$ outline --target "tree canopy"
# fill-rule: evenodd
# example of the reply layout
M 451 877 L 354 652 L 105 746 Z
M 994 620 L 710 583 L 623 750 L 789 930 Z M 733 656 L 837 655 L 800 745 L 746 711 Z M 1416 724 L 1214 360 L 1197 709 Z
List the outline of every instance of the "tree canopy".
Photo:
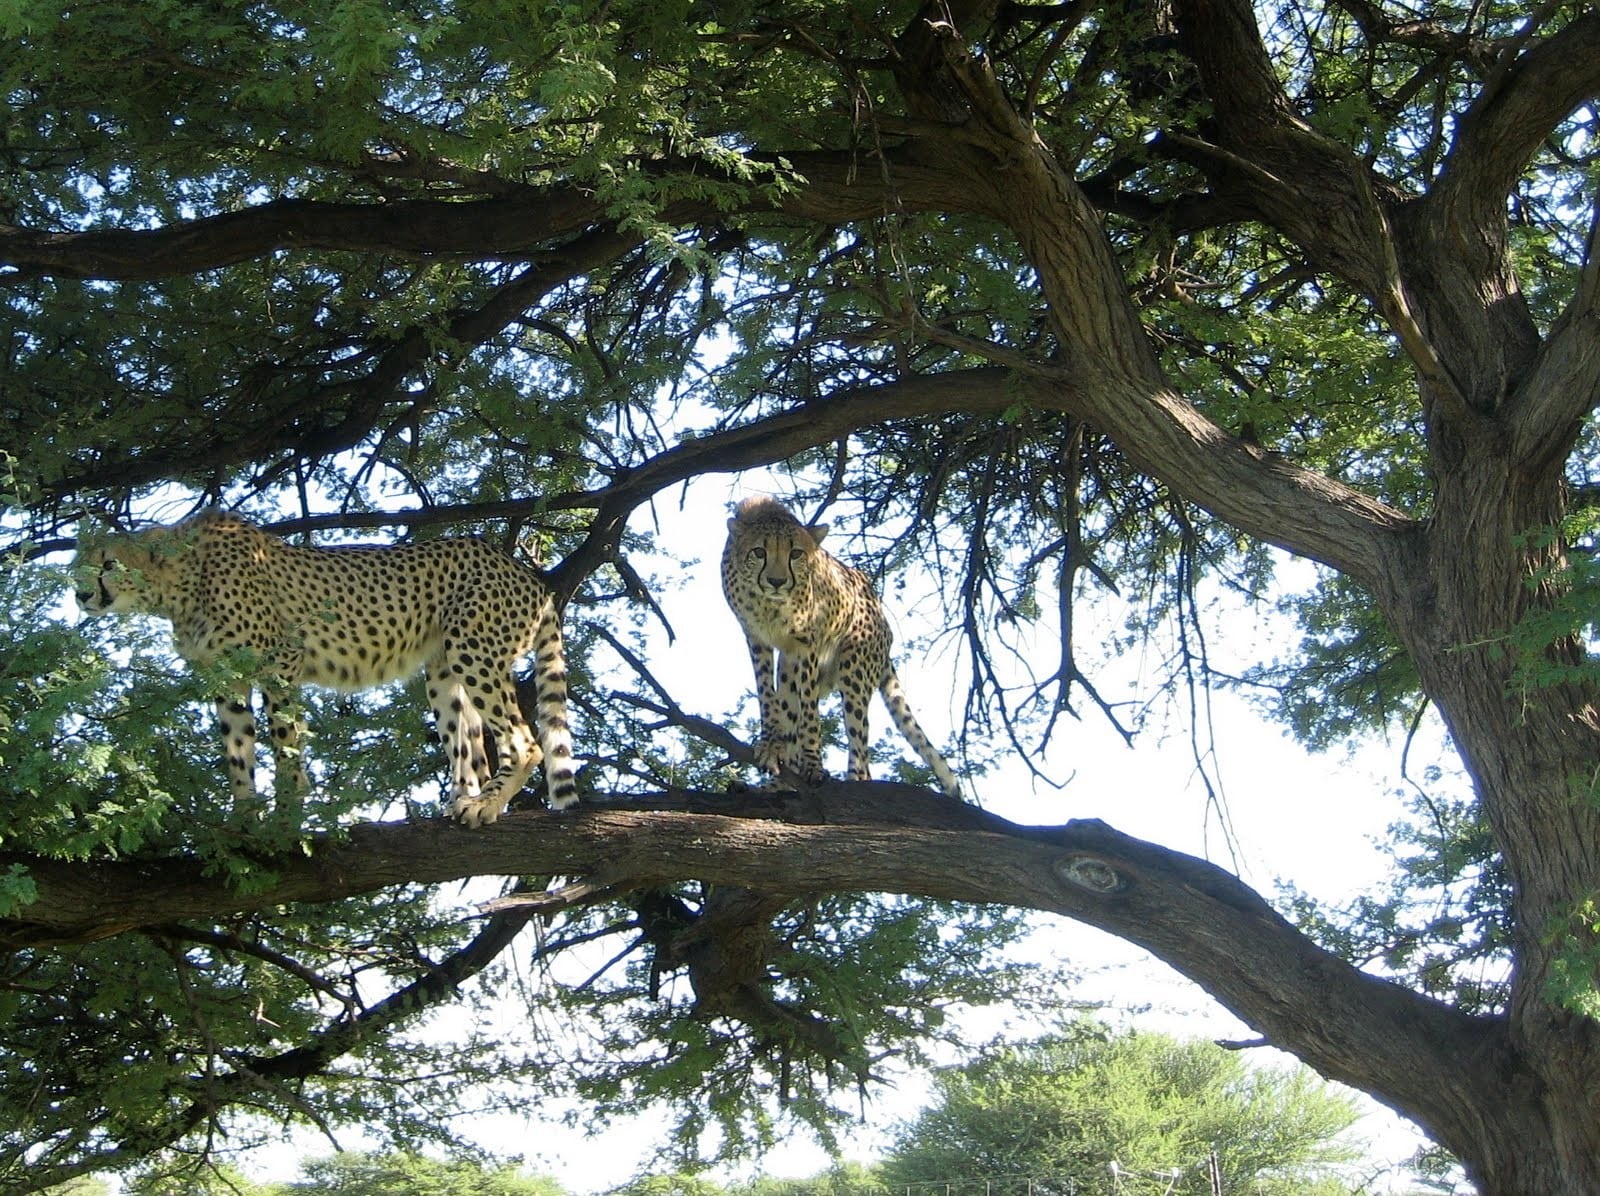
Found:
M 1355 1104 L 1304 1070 L 1253 1069 L 1242 1057 L 1208 1041 L 1180 1041 L 1155 1033 L 1114 1033 L 1104 1025 L 1084 1019 L 1041 1041 L 990 1052 L 969 1064 L 939 1072 L 931 1105 L 903 1127 L 880 1172 L 888 1191 L 1087 1193 L 1118 1190 L 1118 1175 L 1141 1188 L 1206 1195 L 1218 1190 L 1285 1194 L 1351 1190 L 1332 1166 L 1353 1161 L 1360 1152 L 1337 1137 L 1359 1119 Z
M 232 1167 L 201 1159 L 188 1169 L 169 1171 L 157 1165 L 131 1177 L 124 1185 L 130 1196 L 566 1196 L 565 1190 L 550 1178 L 530 1175 L 513 1164 L 486 1163 L 468 1159 L 445 1161 L 413 1153 L 340 1152 L 334 1155 L 304 1159 L 294 1180 L 265 1183 L 253 1182 Z
M 466 0 L 52 5 L 19 0 L 0 9 L 0 254 L 6 634 L 0 641 L 0 935 L 0 1181 L 22 1192 L 287 1120 L 378 1123 L 403 1144 L 443 1135 L 466 1090 L 491 1103 L 577 1095 L 595 1115 L 665 1101 L 684 1153 L 770 1140 L 770 1095 L 825 1130 L 889 1061 L 915 1062 L 960 1004 L 1059 993 L 1053 980 L 1000 962 L 1031 909 L 1082 919 L 1140 944 L 1193 979 L 1271 1042 L 1416 1119 L 1491 1194 L 1600 1190 L 1600 812 L 1595 660 L 1595 403 L 1600 390 L 1594 166 L 1600 16 L 1583 4 L 1177 1 L 1069 4 Z M 1120 603 L 1112 654 L 1171 630 L 1168 682 L 1188 691 L 1242 685 L 1317 746 L 1437 716 L 1459 757 L 1467 792 L 1420 798 L 1394 894 L 1345 911 L 1272 905 L 1221 868 L 1091 822 L 1023 829 L 900 782 L 824 785 L 786 796 L 728 788 L 751 758 L 742 715 L 694 709 L 652 675 L 645 632 L 671 573 L 646 564 L 674 501 L 698 480 L 778 467 L 791 505 L 848 531 L 829 542 L 885 585 L 931 577 L 971 687 L 959 736 L 969 760 L 1030 759 L 1079 714 L 1135 737 L 1138 720 L 1101 694 L 1080 611 L 1099 598 Z M 425 818 L 437 765 L 414 693 L 306 697 L 315 794 L 256 823 L 230 815 L 205 704 L 218 680 L 171 668 L 158 627 L 73 627 L 60 601 L 78 526 L 168 520 L 215 502 L 318 542 L 478 532 L 542 558 L 566 608 L 585 803 L 576 813 L 524 809 L 477 835 Z M 1205 593 L 1284 601 L 1302 640 L 1230 678 L 1210 668 Z M 493 1004 L 527 1006 L 541 1033 L 513 1043 L 484 1019 Z M 442 884 L 467 877 L 515 877 L 484 914 Z M 422 1014 L 454 1003 L 472 1026 L 445 1041 L 416 1033 Z M 1289 558 L 1313 565 L 1311 583 L 1275 589 Z

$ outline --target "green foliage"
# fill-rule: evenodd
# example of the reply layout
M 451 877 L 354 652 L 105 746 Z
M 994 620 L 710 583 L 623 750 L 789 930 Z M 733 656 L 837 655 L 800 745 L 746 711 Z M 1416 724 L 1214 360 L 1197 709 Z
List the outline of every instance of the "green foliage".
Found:
M 726 1189 L 715 1181 L 695 1173 L 675 1173 L 639 1177 L 610 1191 L 607 1196 L 727 1196 Z
M 201 1160 L 171 1168 L 155 1167 L 141 1170 L 123 1179 L 123 1189 L 127 1196 L 278 1196 L 274 1186 L 254 1183 L 232 1166 Z
M 771 926 L 772 998 L 783 1012 L 753 1024 L 699 1009 L 684 972 L 661 973 L 658 960 L 636 957 L 561 997 L 575 1027 L 592 1026 L 585 1070 L 572 1077 L 573 1090 L 590 1117 L 606 1118 L 654 1106 L 669 1115 L 664 1156 L 686 1169 L 749 1157 L 770 1147 L 786 1127 L 803 1123 L 827 1145 L 860 1116 L 860 1099 L 889 1071 L 924 1066 L 935 1042 L 960 1043 L 956 1012 L 999 1002 L 1052 1003 L 1067 981 L 1037 966 L 1006 963 L 1005 950 L 1020 937 L 1027 923 L 1013 911 L 969 908 L 906 898 L 836 894 L 786 909 Z M 641 906 L 637 923 L 617 923 L 611 910 L 573 921 L 566 934 L 581 936 L 644 930 L 675 908 L 701 909 L 707 895 L 689 888 L 649 907 Z
M 94 1177 L 82 1177 L 45 1190 L 44 1196 L 111 1196 L 111 1191 L 106 1182 Z
M 1527 614 L 1510 633 L 1509 644 L 1516 665 L 1513 684 L 1524 695 L 1559 685 L 1600 685 L 1600 510 L 1586 509 L 1572 515 L 1561 528 L 1534 529 L 1523 538 L 1528 548 L 1549 558 L 1551 563 L 1536 571 L 1527 581 L 1529 591 L 1546 599 L 1531 605 Z
M 1265 707 L 1288 725 L 1300 741 L 1317 750 L 1327 750 L 1371 734 L 1382 734 L 1412 721 L 1423 702 L 1414 663 L 1396 641 L 1370 597 L 1347 580 L 1332 576 L 1321 579 L 1314 589 L 1284 598 L 1280 605 L 1305 630 L 1297 651 L 1289 657 L 1252 666 L 1242 680 L 1247 687 L 1265 695 Z
M 1410 800 L 1408 817 L 1392 825 L 1386 849 L 1395 863 L 1395 871 L 1381 894 L 1360 896 L 1348 903 L 1329 910 L 1286 884 L 1282 895 L 1291 917 L 1322 945 L 1354 963 L 1404 977 L 1418 989 L 1476 1014 L 1502 1011 L 1508 998 L 1511 936 L 1509 878 L 1477 803 L 1421 793 Z M 1436 785 L 1441 779 L 1435 770 L 1425 779 Z
M 1332 1167 L 1357 1157 L 1338 1137 L 1358 1119 L 1354 1103 L 1305 1071 L 1259 1068 L 1209 1042 L 1179 1042 L 1161 1035 L 1117 1033 L 1094 1021 L 1081 1020 L 1038 1042 L 991 1052 L 970 1064 L 938 1073 L 933 1103 L 903 1128 L 881 1171 L 890 1191 L 975 1193 L 998 1181 L 1001 1191 L 1063 1193 L 1114 1191 L 1113 1170 L 1144 1183 L 1155 1177 L 1170 1180 L 1169 1192 L 1204 1196 L 1213 1190 L 1207 1163 L 1214 1154 L 1227 1190 L 1283 1194 L 1346 1189 L 1332 1185 Z
M 939 120 L 901 97 L 902 38 L 922 6 L 861 0 L 386 0 L 55 4 L 18 0 L 0 6 L 0 225 L 57 246 L 79 232 L 184 230 L 183 262 L 127 251 L 103 269 L 5 267 L 0 303 L 4 573 L 0 577 L 0 848 L 60 861 L 192 862 L 248 888 L 308 832 L 435 808 L 441 772 L 415 686 L 350 697 L 307 694 L 314 799 L 258 818 L 224 801 L 206 678 L 174 665 L 161 628 L 140 620 L 71 625 L 61 604 L 63 533 L 83 515 L 166 518 L 214 500 L 266 517 L 426 509 L 455 530 L 542 541 L 552 562 L 581 542 L 594 497 L 675 447 L 740 432 L 694 467 L 705 475 L 744 467 L 750 423 L 865 386 L 908 383 L 998 361 L 1025 376 L 1099 385 L 1068 353 L 1039 285 L 1037 249 L 954 195 L 932 212 L 899 201 L 927 164 L 905 148 Z M 157 1130 L 183 1127 L 189 1149 L 295 1118 L 381 1126 L 402 1144 L 445 1140 L 474 1083 L 505 1102 L 548 1090 L 582 1096 L 595 1116 L 663 1106 L 682 1159 L 763 1146 L 793 1117 L 833 1133 L 876 1074 L 923 1062 L 954 1008 L 1021 996 L 1025 974 L 1002 961 L 1024 925 L 1002 912 L 837 894 L 793 905 L 773 924 L 768 997 L 835 1046 L 699 1008 L 678 959 L 658 957 L 638 906 L 609 902 L 578 912 L 463 985 L 463 1005 L 509 1004 L 572 1027 L 585 1057 L 480 1020 L 441 1043 L 416 1012 L 376 1027 L 362 1016 L 476 941 L 454 896 L 402 888 L 383 896 L 13 954 L 0 976 L 0 1187 L 149 1154 Z M 1226 201 L 1195 68 L 1150 6 L 1000 5 L 993 28 L 963 32 L 1034 135 L 1084 184 L 1169 380 L 1242 443 L 1429 517 L 1434 479 L 1412 365 L 1374 305 L 1333 268 Z M 1155 660 L 1151 690 L 1217 679 L 1205 655 L 1207 585 L 1255 601 L 1276 583 L 1275 557 L 1156 483 L 1098 428 L 1030 404 L 1019 384 L 1000 418 L 865 419 L 853 432 L 789 455 L 784 487 L 854 532 L 848 549 L 894 595 L 909 572 L 934 575 L 975 680 L 967 719 L 975 753 L 1036 748 L 1087 696 L 1133 732 L 1139 720 L 1092 690 L 1090 651 Z M 1336 4 L 1254 5 L 1296 118 L 1422 205 L 1462 114 L 1480 110 L 1483 63 L 1541 41 L 1580 6 L 1434 5 L 1444 36 L 1389 37 Z M 1477 808 L 1436 802 L 1399 830 L 1396 888 L 1357 908 L 1301 912 L 1319 937 L 1473 1010 L 1501 1005 L 1510 882 Z M 643 658 L 645 607 L 620 603 L 662 586 L 633 567 L 658 538 L 640 516 L 568 610 L 586 785 L 622 794 L 729 780 L 727 745 L 703 738 L 616 646 Z M 1365 592 L 1323 574 L 1285 603 L 1302 641 L 1245 675 L 1302 741 L 1323 748 L 1415 717 L 1419 678 Z M 1579 283 L 1592 178 L 1590 112 L 1559 120 L 1507 195 L 1512 262 L 1537 327 L 1550 329 Z M 1568 526 L 1569 569 L 1535 576 L 1531 619 L 1509 636 L 1528 700 L 1592 686 L 1594 529 Z M 1581 893 L 1552 935 L 1573 936 L 1566 1001 L 1583 1009 L 1593 896 Z M 1084 645 L 1073 603 L 1111 594 L 1121 622 L 1100 644 Z M 1574 494 L 1600 483 L 1592 426 L 1567 465 Z M 0 872 L 0 915 L 35 899 L 28 872 Z M 516 968 L 536 958 L 564 979 L 530 998 Z M 668 894 L 692 920 L 711 898 L 690 884 Z M 862 179 L 886 183 L 881 204 L 851 206 Z M 262 211 L 279 220 L 252 243 L 241 231 Z M 1177 1141 L 1134 1125 L 1151 1150 Z
M 847 1162 L 837 1164 L 819 1175 L 802 1179 L 780 1179 L 762 1177 L 735 1189 L 729 1196 L 894 1196 L 879 1167 L 867 1167 L 857 1163 Z
M 1564 922 L 1550 928 L 1547 940 L 1560 944 L 1562 949 L 1553 964 L 1547 987 L 1549 999 L 1587 1018 L 1600 1020 L 1600 988 L 1595 981 L 1600 972 L 1600 892 L 1574 905 Z
M 273 1188 L 267 1196 L 563 1196 L 563 1189 L 552 1179 L 528 1175 L 510 1164 L 487 1166 L 471 1160 L 441 1161 L 415 1154 L 397 1152 L 384 1154 L 341 1153 L 328 1158 L 310 1160 L 302 1165 L 303 1179 Z

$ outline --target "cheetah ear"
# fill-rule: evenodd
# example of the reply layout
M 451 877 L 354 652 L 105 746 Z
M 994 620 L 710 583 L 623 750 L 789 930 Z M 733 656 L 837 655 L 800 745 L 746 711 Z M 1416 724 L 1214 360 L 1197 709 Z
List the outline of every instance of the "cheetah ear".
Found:
M 807 530 L 816 543 L 820 544 L 827 535 L 830 528 L 829 524 L 823 523 L 810 525 Z

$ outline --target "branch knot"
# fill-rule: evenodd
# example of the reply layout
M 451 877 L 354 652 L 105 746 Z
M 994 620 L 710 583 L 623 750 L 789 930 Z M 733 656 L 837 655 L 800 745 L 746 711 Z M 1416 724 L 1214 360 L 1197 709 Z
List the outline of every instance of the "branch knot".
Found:
M 1109 895 L 1125 890 L 1130 884 L 1119 871 L 1100 857 L 1088 855 L 1071 855 L 1059 859 L 1053 866 L 1056 873 L 1066 883 L 1099 895 Z

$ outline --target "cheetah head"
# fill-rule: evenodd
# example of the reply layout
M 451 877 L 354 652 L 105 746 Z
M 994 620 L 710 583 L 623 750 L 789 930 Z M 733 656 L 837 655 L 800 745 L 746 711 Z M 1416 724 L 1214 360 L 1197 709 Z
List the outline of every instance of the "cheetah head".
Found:
M 825 524 L 806 527 L 796 523 L 736 528 L 739 572 L 752 591 L 774 601 L 790 601 L 809 593 L 820 550 L 819 546 L 828 529 Z
M 168 562 L 146 541 L 151 532 L 138 536 L 109 539 L 81 538 L 79 551 L 72 566 L 76 602 L 85 614 L 120 613 L 151 610 L 155 588 L 167 570 Z

